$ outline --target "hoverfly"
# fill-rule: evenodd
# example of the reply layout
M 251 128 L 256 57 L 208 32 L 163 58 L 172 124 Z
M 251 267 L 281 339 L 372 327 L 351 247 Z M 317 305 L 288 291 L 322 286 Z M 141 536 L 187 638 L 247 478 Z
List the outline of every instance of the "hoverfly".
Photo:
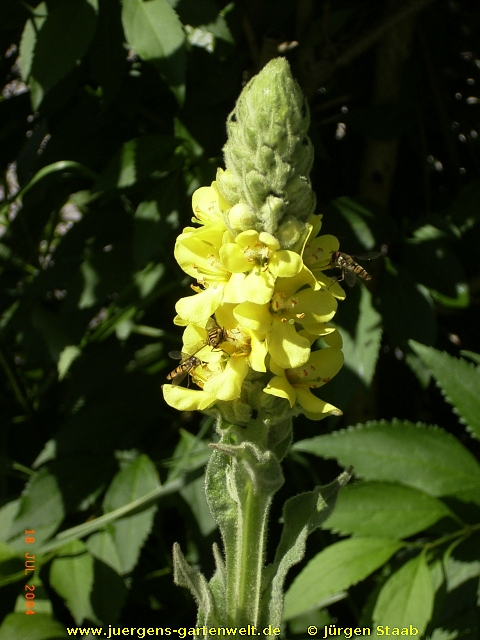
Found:
M 346 284 L 351 287 L 355 285 L 357 276 L 366 281 L 372 280 L 370 274 L 360 265 L 355 261 L 356 259 L 365 260 L 375 259 L 381 256 L 382 252 L 370 252 L 355 256 L 351 256 L 345 253 L 337 251 L 332 254 L 331 264 L 329 268 L 340 268 L 342 272 L 341 278 L 336 278 L 337 283 L 338 282 L 345 280 Z
M 171 380 L 173 385 L 179 385 L 186 376 L 188 374 L 195 368 L 202 364 L 202 361 L 194 355 L 190 355 L 175 351 L 171 351 L 168 355 L 174 359 L 181 359 L 180 364 L 171 372 L 166 376 L 167 380 Z
M 181 359 L 180 364 L 171 372 L 166 376 L 168 380 L 172 380 L 172 384 L 176 385 L 180 384 L 187 374 L 190 374 L 192 370 L 202 364 L 202 361 L 196 357 L 197 353 L 206 346 L 210 346 L 213 349 L 218 349 L 219 345 L 228 340 L 227 330 L 219 326 L 213 318 L 209 318 L 205 328 L 206 332 L 206 337 L 205 341 L 200 343 L 191 355 L 176 351 L 169 352 L 169 356 L 174 359 Z

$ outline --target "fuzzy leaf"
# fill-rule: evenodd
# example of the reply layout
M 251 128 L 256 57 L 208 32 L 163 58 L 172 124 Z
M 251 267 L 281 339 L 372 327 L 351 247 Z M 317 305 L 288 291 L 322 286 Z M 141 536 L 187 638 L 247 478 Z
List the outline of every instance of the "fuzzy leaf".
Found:
M 333 514 L 322 527 L 344 535 L 353 534 L 363 536 L 376 535 L 380 530 L 385 537 L 396 539 L 405 538 L 415 534 L 431 526 L 441 518 L 449 515 L 450 511 L 441 501 L 416 489 L 396 484 L 373 482 L 363 482 L 348 486 L 340 493 Z
M 187 562 L 177 543 L 175 543 L 173 549 L 174 578 L 175 584 L 188 588 L 194 597 L 198 607 L 198 615 L 197 620 L 199 626 L 206 625 L 216 626 L 221 623 L 215 611 L 215 605 L 213 595 L 205 578 L 200 572 L 190 566 Z
M 158 475 L 154 464 L 147 455 L 141 455 L 131 464 L 116 475 L 107 491 L 104 501 L 104 508 L 106 513 L 126 505 L 144 496 L 159 487 Z M 151 529 L 156 508 L 156 504 L 143 511 L 123 518 L 110 525 L 118 555 L 124 573 L 130 572 L 136 565 L 142 547 Z M 105 559 L 107 564 L 113 565 Z
M 463 423 L 467 425 L 473 436 L 480 441 L 480 368 L 462 359 L 458 359 L 411 340 L 409 344 L 426 365 L 436 379 L 446 399 L 453 407 L 454 412 L 458 415 Z
M 347 589 L 369 575 L 385 563 L 402 546 L 399 542 L 383 538 L 375 538 L 354 538 L 338 542 L 328 547 L 314 557 L 297 577 L 288 590 L 285 597 L 285 609 L 284 618 L 287 620 L 319 606 L 326 599 Z
M 287 573 L 291 567 L 301 561 L 305 553 L 307 536 L 321 525 L 331 515 L 340 488 L 346 484 L 350 478 L 349 474 L 344 471 L 335 481 L 324 487 L 318 487 L 312 491 L 301 494 L 291 498 L 285 503 L 283 511 L 284 525 L 280 542 L 277 549 L 273 565 L 266 570 L 274 574 L 265 598 L 265 601 L 268 597 L 268 612 L 263 622 L 264 626 L 282 619 L 283 605 L 283 593 L 284 583 Z
M 384 630 L 387 624 L 392 635 L 392 629 L 397 628 L 401 630 L 407 628 L 410 632 L 410 624 L 418 630 L 418 634 L 410 633 L 408 635 L 417 635 L 421 638 L 430 619 L 433 611 L 434 593 L 432 578 L 427 564 L 424 555 L 420 555 L 410 560 L 391 576 L 383 586 L 378 597 L 373 614 L 374 626 L 377 631 L 375 637 L 383 635 L 378 630 L 379 624 Z
M 394 481 L 417 488 L 432 496 L 454 496 L 464 501 L 472 501 L 480 505 L 480 465 L 472 454 L 454 437 L 437 427 L 427 426 L 394 420 L 390 423 L 384 422 L 376 422 L 298 442 L 292 447 L 296 450 L 308 452 L 328 458 L 335 458 L 344 466 L 354 465 L 356 475 L 367 480 Z

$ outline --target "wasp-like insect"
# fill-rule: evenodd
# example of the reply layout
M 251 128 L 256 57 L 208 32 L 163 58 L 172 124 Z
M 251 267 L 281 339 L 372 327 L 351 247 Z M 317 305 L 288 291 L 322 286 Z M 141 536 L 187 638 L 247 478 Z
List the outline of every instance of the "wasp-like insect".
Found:
M 206 346 L 209 346 L 216 350 L 221 344 L 229 339 L 226 329 L 219 326 L 213 318 L 209 318 L 205 328 L 206 332 L 206 337 L 205 341 L 200 343 L 191 355 L 178 351 L 173 351 L 169 352 L 169 356 L 174 359 L 181 359 L 180 364 L 171 372 L 166 376 L 167 380 L 171 380 L 174 385 L 180 384 L 185 377 L 194 369 L 202 364 L 202 360 L 195 355 Z
M 209 318 L 206 327 L 207 334 L 206 339 L 206 344 L 210 346 L 214 349 L 218 348 L 220 344 L 229 340 L 227 330 L 219 326 L 213 318 Z
M 369 260 L 377 258 L 381 256 L 382 252 L 370 252 L 355 256 L 351 256 L 345 253 L 337 251 L 332 254 L 330 268 L 340 268 L 342 272 L 341 277 L 335 280 L 338 282 L 345 280 L 346 284 L 351 287 L 355 285 L 357 277 L 358 277 L 366 281 L 372 280 L 370 274 L 360 265 L 356 261 L 356 259 L 363 260 Z
M 179 385 L 186 376 L 195 368 L 202 364 L 202 361 L 194 355 L 190 355 L 177 351 L 169 351 L 169 356 L 174 359 L 180 359 L 181 361 L 179 365 L 171 372 L 166 376 L 167 380 L 171 380 L 173 385 Z

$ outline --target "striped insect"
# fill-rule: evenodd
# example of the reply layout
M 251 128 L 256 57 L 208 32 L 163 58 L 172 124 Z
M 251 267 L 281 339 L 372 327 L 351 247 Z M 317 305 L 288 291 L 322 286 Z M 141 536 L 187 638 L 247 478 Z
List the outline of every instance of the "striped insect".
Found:
M 361 265 L 356 262 L 357 259 L 362 260 L 369 260 L 377 258 L 381 256 L 382 252 L 370 252 L 356 256 L 351 256 L 345 253 L 337 251 L 332 254 L 332 258 L 330 263 L 329 268 L 340 268 L 342 272 L 341 278 L 334 278 L 338 282 L 345 280 L 347 285 L 353 287 L 358 277 L 366 281 L 371 280 L 371 276 Z
M 209 318 L 205 328 L 206 332 L 206 336 L 205 341 L 200 342 L 196 347 L 193 354 L 188 354 L 178 351 L 172 351 L 168 353 L 171 358 L 181 360 L 180 364 L 166 376 L 167 380 L 171 380 L 174 385 L 180 384 L 188 374 L 202 364 L 202 360 L 195 355 L 206 346 L 209 346 L 216 350 L 221 344 L 229 339 L 226 329 L 219 326 L 213 318 Z
M 173 385 L 179 385 L 187 375 L 191 373 L 194 369 L 202 364 L 202 361 L 194 355 L 190 355 L 177 351 L 169 351 L 169 356 L 174 359 L 180 359 L 181 361 L 177 367 L 166 376 L 167 380 L 171 380 Z

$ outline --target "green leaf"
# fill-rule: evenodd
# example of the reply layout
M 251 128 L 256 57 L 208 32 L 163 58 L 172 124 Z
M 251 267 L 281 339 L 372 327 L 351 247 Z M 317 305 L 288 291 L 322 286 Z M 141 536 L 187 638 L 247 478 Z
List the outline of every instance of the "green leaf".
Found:
M 384 564 L 402 546 L 399 542 L 383 538 L 354 538 L 338 542 L 328 547 L 314 557 L 296 578 L 288 590 L 285 597 L 285 611 L 284 618 L 287 620 L 318 606 L 328 598 L 345 590 L 365 578 Z
M 48 10 L 46 2 L 42 2 L 34 8 L 32 17 L 26 22 L 21 39 L 19 53 L 19 62 L 21 73 L 21 77 L 24 82 L 28 82 L 31 70 L 37 39 L 37 35 L 45 21 L 48 14 Z
M 194 597 L 198 607 L 197 625 L 202 626 L 205 624 L 209 626 L 216 626 L 222 622 L 217 615 L 213 595 L 205 578 L 199 571 L 191 567 L 187 562 L 177 542 L 175 543 L 173 549 L 174 578 L 175 584 L 188 588 Z
M 215 530 L 217 526 L 211 515 L 205 495 L 205 482 L 203 476 L 191 483 L 180 491 L 181 495 L 190 508 L 196 520 L 200 530 L 203 536 L 207 536 Z
M 3 586 L 12 582 L 20 581 L 25 579 L 25 557 L 23 553 L 16 551 L 8 545 L 0 542 L 0 586 Z
M 172 174 L 159 182 L 158 186 L 141 202 L 134 214 L 133 244 L 132 248 L 135 267 L 139 269 L 143 268 L 147 262 L 161 255 L 164 261 L 169 245 L 169 240 L 173 244 L 174 240 L 168 236 L 167 220 L 170 221 L 177 217 L 180 208 L 179 195 L 180 185 L 176 175 Z
M 31 640 L 55 640 L 69 637 L 64 626 L 52 618 L 52 616 L 44 613 L 35 613 L 35 615 L 28 616 L 23 613 L 11 613 L 6 616 L 0 627 L 0 640 Z
M 93 558 L 88 552 L 84 543 L 78 540 L 65 545 L 61 550 L 58 555 L 53 561 L 50 568 L 50 583 L 55 590 L 65 601 L 77 625 L 81 624 L 86 619 L 97 621 L 91 605 L 90 596 L 94 584 Z
M 124 75 L 128 70 L 124 47 L 124 34 L 121 19 L 121 4 L 116 0 L 103 0 L 99 17 L 96 33 L 89 51 L 89 59 L 91 63 L 92 75 L 102 89 L 102 100 L 109 104 L 117 95 Z
M 385 259 L 386 268 L 382 275 L 379 292 L 379 308 L 384 321 L 384 330 L 393 345 L 397 345 L 404 349 L 409 339 L 414 339 L 425 344 L 433 344 L 436 337 L 436 321 L 432 302 L 425 288 L 418 284 L 412 277 L 408 271 L 398 265 L 393 265 L 390 260 Z
M 53 610 L 52 603 L 50 599 L 51 593 L 46 590 L 43 583 L 40 578 L 38 570 L 33 576 L 31 575 L 27 583 L 29 587 L 34 587 L 34 597 L 35 606 L 34 608 L 35 614 L 42 614 L 53 615 Z M 24 589 L 18 594 L 14 611 L 25 615 L 25 595 L 28 591 L 24 584 Z M 25 579 L 22 580 L 25 584 Z
M 122 21 L 127 42 L 142 59 L 153 63 L 158 69 L 175 94 L 179 103 L 183 103 L 185 88 L 186 55 L 185 46 L 185 35 L 180 21 L 176 13 L 166 0 L 150 0 L 146 2 L 139 0 L 124 0 L 122 11 Z
M 155 466 L 148 456 L 143 454 L 115 476 L 104 498 L 104 508 L 106 513 L 124 506 L 135 500 L 139 499 L 158 488 L 159 484 L 157 472 Z M 128 573 L 135 567 L 142 547 L 151 529 L 157 506 L 155 505 L 139 513 L 125 517 L 115 522 L 110 525 L 121 566 L 123 573 Z
M 375 237 L 370 229 L 370 225 L 375 222 L 375 214 L 361 203 L 349 197 L 340 197 L 332 202 L 333 207 L 341 214 L 348 224 L 361 246 L 366 250 L 372 250 L 375 246 Z
M 104 527 L 129 514 L 140 510 L 164 497 L 176 492 L 185 485 L 186 480 L 183 477 L 178 479 L 158 488 L 141 498 L 123 507 L 87 522 L 62 531 L 55 538 L 41 546 L 41 553 L 48 553 L 64 546 L 65 543 L 83 537 L 100 530 Z
M 411 341 L 410 345 L 434 376 L 446 399 L 453 407 L 454 412 L 459 416 L 461 421 L 466 424 L 474 437 L 480 440 L 480 368 L 462 359 L 458 359 L 429 347 Z
M 37 88 L 35 94 L 32 98 L 32 107 L 37 110 L 46 93 L 79 64 L 87 51 L 95 31 L 97 18 L 97 0 L 72 0 L 68 2 L 64 2 L 56 4 L 43 23 L 37 37 L 30 72 Z M 31 46 L 32 36 L 26 33 L 25 54 L 24 59 L 28 62 L 28 50 Z
M 353 534 L 363 536 L 376 535 L 380 530 L 383 536 L 398 539 L 409 537 L 429 527 L 442 518 L 450 515 L 450 511 L 442 502 L 419 490 L 395 484 L 375 482 L 363 482 L 346 486 L 339 495 L 335 509 L 332 515 L 323 527 L 344 535 Z
M 421 638 L 432 615 L 434 598 L 433 582 L 424 555 L 421 554 L 409 561 L 393 574 L 382 587 L 374 609 L 373 616 L 376 631 L 375 638 L 385 634 L 387 624 L 390 628 L 390 634 L 393 635 L 395 627 L 401 630 L 396 635 L 401 635 L 403 629 L 409 629 L 409 635 L 415 635 Z M 418 634 L 412 631 L 411 625 L 418 630 Z M 383 634 L 379 631 L 379 626 L 383 629 Z M 403 635 L 407 635 L 404 631 Z
M 365 286 L 360 288 L 360 302 L 358 310 L 358 320 L 355 326 L 355 335 L 351 335 L 344 327 L 340 329 L 343 341 L 343 351 L 345 358 L 345 366 L 352 370 L 365 385 L 369 387 L 374 375 L 380 347 L 382 332 L 381 316 L 373 307 L 371 294 Z
M 111 526 L 106 530 L 97 532 L 88 537 L 86 544 L 88 550 L 94 558 L 99 560 L 111 568 L 120 575 L 123 573 L 123 569 L 120 557 L 111 532 Z
M 149 178 L 159 178 L 180 165 L 182 161 L 179 155 L 173 155 L 179 144 L 175 137 L 159 134 L 151 134 L 130 140 L 123 145 L 119 152 L 114 155 L 108 162 L 104 171 L 93 187 L 93 191 L 107 191 L 111 189 L 122 189 L 130 187 Z
M 19 508 L 20 503 L 20 499 L 5 503 L 0 509 L 0 541 L 5 543 L 8 539 L 10 530 Z
M 19 509 L 9 533 L 10 537 L 20 536 L 10 542 L 14 548 L 23 550 L 25 545 L 23 533 L 25 529 L 35 529 L 35 546 L 50 537 L 60 525 L 64 517 L 64 506 L 62 494 L 56 477 L 50 473 L 49 468 L 44 467 L 29 481 L 21 499 Z
M 91 595 L 91 602 L 97 618 L 104 625 L 117 623 L 123 606 L 128 593 L 124 580 L 108 565 L 95 559 L 94 566 L 94 583 Z
M 418 237 L 406 242 L 404 256 L 405 265 L 411 273 L 415 273 L 416 280 L 427 288 L 432 298 L 443 305 L 452 308 L 467 308 L 471 302 L 466 277 L 460 261 L 450 246 L 446 237 L 438 238 L 422 238 L 421 234 L 430 229 L 432 225 L 426 225 L 426 231 L 424 227 L 417 230 Z M 431 230 L 440 232 L 435 226 Z
M 356 475 L 367 480 L 394 481 L 419 489 L 432 496 L 455 496 L 462 500 L 480 503 L 480 466 L 473 455 L 455 438 L 439 428 L 395 420 L 390 423 L 381 421 L 298 442 L 292 446 L 295 450 L 309 452 L 319 456 L 336 459 L 344 466 L 354 465 Z
M 273 565 L 267 567 L 267 575 L 272 575 L 269 587 L 264 597 L 268 611 L 268 615 L 263 621 L 264 625 L 281 619 L 283 610 L 283 598 L 284 582 L 289 569 L 303 559 L 305 553 L 307 537 L 327 519 L 332 513 L 340 488 L 344 486 L 350 478 L 350 474 L 343 472 L 335 481 L 324 487 L 317 487 L 312 491 L 295 496 L 286 501 L 283 511 L 284 525 L 280 542 L 277 549 Z

